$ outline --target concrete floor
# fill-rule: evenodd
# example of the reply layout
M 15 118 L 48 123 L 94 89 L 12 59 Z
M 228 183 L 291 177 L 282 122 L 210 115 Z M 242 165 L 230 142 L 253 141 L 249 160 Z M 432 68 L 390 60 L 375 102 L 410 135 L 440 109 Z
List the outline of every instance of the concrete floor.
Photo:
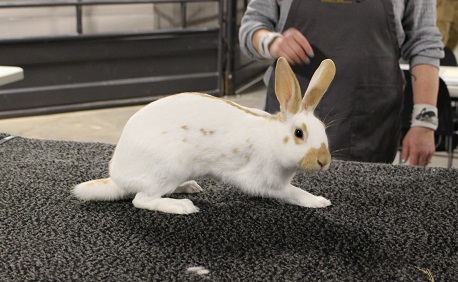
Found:
M 76 112 L 38 116 L 7 119 L 0 120 L 0 132 L 23 137 L 59 140 L 90 142 L 102 142 L 116 144 L 127 120 L 136 112 L 143 106 L 132 106 L 130 107 L 124 107 Z M 227 97 L 228 99 L 245 106 L 256 108 L 263 108 L 264 104 L 265 87 L 261 83 L 257 83 L 236 96 Z M 447 167 L 447 158 L 446 154 L 440 152 L 435 154 L 430 166 L 441 167 Z M 455 150 L 455 157 L 453 163 L 453 168 L 458 168 L 458 151 Z M 396 165 L 399 160 L 395 160 Z

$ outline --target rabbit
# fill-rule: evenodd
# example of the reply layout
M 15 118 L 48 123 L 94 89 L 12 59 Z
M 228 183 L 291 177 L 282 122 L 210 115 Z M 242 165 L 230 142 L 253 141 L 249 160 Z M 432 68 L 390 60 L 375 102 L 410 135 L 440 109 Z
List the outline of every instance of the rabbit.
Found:
M 280 112 L 273 115 L 258 109 L 247 108 L 227 100 L 200 93 L 183 93 L 165 97 L 153 102 L 141 109 L 129 119 L 122 133 L 109 165 L 110 178 L 94 180 L 82 183 L 74 187 L 72 192 L 78 199 L 88 201 L 110 201 L 133 197 L 133 205 L 137 208 L 176 214 L 189 214 L 198 212 L 199 208 L 188 199 L 175 199 L 162 197 L 174 193 L 198 193 L 203 190 L 193 179 L 204 176 L 213 177 L 234 186 L 251 195 L 274 198 L 295 205 L 312 208 L 321 208 L 331 205 L 330 201 L 323 197 L 313 195 L 291 184 L 291 180 L 297 171 L 323 171 L 328 169 L 331 161 L 324 124 L 314 116 L 314 110 L 335 76 L 335 66 L 331 59 L 324 60 L 314 74 L 303 99 L 301 97 L 300 85 L 285 58 L 279 58 L 276 67 L 275 87 L 276 95 L 280 103 Z

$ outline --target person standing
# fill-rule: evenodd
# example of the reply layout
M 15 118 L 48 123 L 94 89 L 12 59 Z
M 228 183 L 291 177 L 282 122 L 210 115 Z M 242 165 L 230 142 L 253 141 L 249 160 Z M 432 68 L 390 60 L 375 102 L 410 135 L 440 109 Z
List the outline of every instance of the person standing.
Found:
M 398 63 L 401 56 L 409 61 L 413 78 L 414 106 L 412 126 L 403 140 L 402 158 L 414 165 L 427 165 L 434 152 L 434 131 L 437 126 L 437 101 L 439 60 L 443 55 L 443 47 L 440 33 L 436 26 L 436 13 L 434 0 L 302 0 L 251 0 L 243 17 L 239 35 L 241 51 L 252 59 L 274 59 L 284 56 L 291 65 L 304 92 L 313 73 L 323 59 L 330 58 L 335 62 L 337 70 L 334 80 L 315 111 L 318 117 L 330 124 L 327 130 L 331 151 L 336 158 L 346 160 L 389 163 L 394 160 L 398 147 L 403 96 L 403 77 Z M 273 69 L 272 65 L 267 71 L 264 80 L 267 86 L 266 111 L 275 113 L 279 108 L 274 94 Z M 415 119 L 423 109 L 434 114 L 435 118 L 425 120 Z

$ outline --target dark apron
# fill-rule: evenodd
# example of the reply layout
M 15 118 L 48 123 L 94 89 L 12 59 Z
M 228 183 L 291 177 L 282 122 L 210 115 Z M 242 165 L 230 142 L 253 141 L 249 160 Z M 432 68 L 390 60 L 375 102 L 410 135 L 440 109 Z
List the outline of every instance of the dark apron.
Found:
M 403 94 L 403 81 L 398 62 L 400 56 L 396 34 L 396 29 L 392 2 L 385 0 L 322 1 L 318 0 L 293 0 L 284 30 L 293 26 L 304 34 L 312 46 L 315 56 L 308 65 L 296 65 L 292 67 L 298 78 L 303 94 L 312 75 L 323 59 L 330 58 L 336 63 L 336 76 L 314 113 L 329 126 L 327 130 L 332 157 L 338 159 L 371 162 L 392 162 L 395 157 L 398 145 Z M 274 92 L 274 72 L 268 83 L 266 110 L 271 113 L 279 111 L 279 105 Z

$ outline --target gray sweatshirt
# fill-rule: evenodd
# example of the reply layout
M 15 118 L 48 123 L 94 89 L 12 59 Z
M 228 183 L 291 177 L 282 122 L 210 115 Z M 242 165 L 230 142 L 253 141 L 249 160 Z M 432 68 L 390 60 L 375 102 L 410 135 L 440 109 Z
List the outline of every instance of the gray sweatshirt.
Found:
M 443 58 L 443 45 L 441 41 L 442 36 L 436 26 L 436 8 L 434 0 L 392 0 L 396 23 L 397 38 L 402 58 L 410 63 L 411 67 L 420 64 L 429 64 L 438 67 L 440 58 Z M 249 57 L 255 59 L 263 59 L 256 51 L 253 46 L 251 38 L 254 32 L 259 29 L 263 28 L 277 32 L 282 32 L 284 26 L 293 0 L 252 0 L 249 4 L 247 9 L 242 19 L 242 23 L 239 34 L 240 46 L 243 53 Z

